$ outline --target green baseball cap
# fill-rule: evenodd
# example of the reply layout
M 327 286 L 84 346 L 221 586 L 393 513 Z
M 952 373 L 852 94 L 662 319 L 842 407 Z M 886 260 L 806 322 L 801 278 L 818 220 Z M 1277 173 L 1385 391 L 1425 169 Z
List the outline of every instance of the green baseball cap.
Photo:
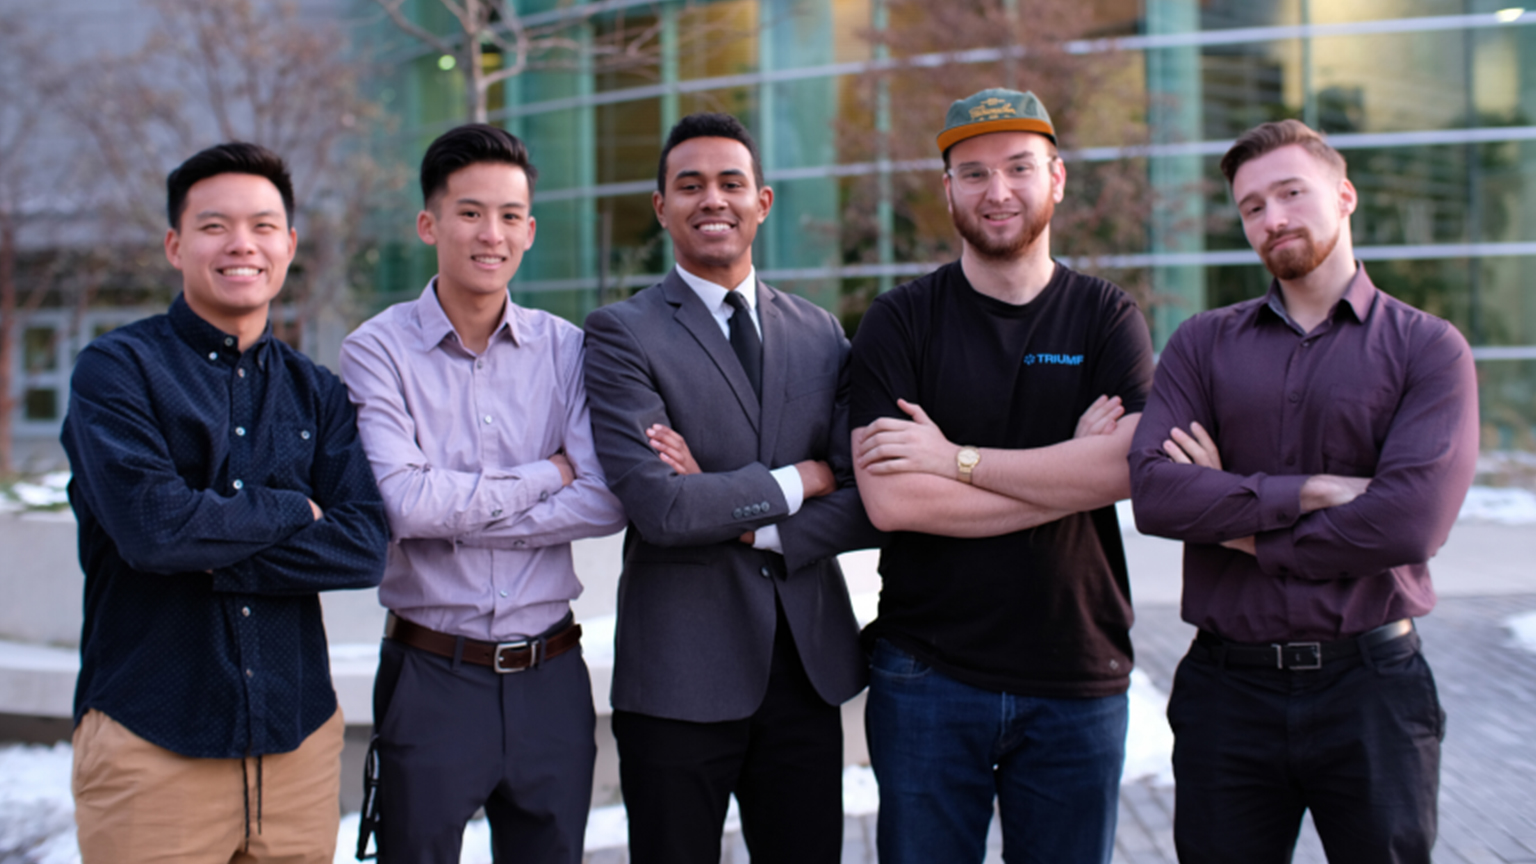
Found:
M 1032 92 L 1022 92 L 1001 88 L 989 88 L 953 103 L 948 110 L 944 129 L 936 138 L 941 153 L 963 140 L 983 134 L 1006 131 L 1033 132 L 1047 136 L 1053 144 L 1057 143 L 1054 127 L 1045 108 Z

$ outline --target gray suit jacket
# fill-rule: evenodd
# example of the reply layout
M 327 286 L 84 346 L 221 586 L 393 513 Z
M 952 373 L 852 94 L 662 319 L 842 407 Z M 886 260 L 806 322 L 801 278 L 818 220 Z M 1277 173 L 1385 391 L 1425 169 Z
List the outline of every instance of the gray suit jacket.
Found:
M 611 488 L 624 504 L 630 523 L 619 590 L 612 705 L 619 710 L 697 722 L 736 720 L 752 715 L 765 695 L 776 623 L 775 592 L 779 596 L 809 678 L 822 698 L 834 706 L 856 695 L 867 682 L 867 669 L 836 553 L 880 544 L 854 488 L 848 430 L 848 342 L 837 319 L 817 306 L 759 283 L 757 306 L 764 346 L 761 407 L 726 337 L 706 307 L 674 270 L 662 282 L 619 304 L 597 309 L 586 319 L 586 377 L 596 449 Z M 838 479 L 839 490 L 828 496 L 808 500 L 793 517 L 770 470 L 806 459 L 826 460 Z M 703 473 L 684 477 L 673 472 L 650 446 L 644 429 L 659 422 L 683 434 Z M 737 541 L 741 533 L 777 523 L 788 576 L 775 580 L 770 554 Z

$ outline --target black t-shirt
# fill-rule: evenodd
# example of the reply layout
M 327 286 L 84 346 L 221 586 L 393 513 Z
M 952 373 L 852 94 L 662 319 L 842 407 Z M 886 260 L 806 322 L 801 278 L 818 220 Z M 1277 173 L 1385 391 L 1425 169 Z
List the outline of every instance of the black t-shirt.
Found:
M 1042 447 L 1072 438 L 1080 416 L 1099 395 L 1121 396 L 1127 413 L 1141 412 L 1153 377 L 1149 329 L 1134 301 L 1114 284 L 1057 266 L 1049 283 L 1031 302 L 1017 307 L 976 292 L 957 261 L 879 297 L 862 320 L 853 343 L 851 417 L 856 428 L 886 416 L 908 419 L 895 403 L 899 397 L 920 404 L 950 441 L 974 446 L 1015 449 Z M 981 688 L 1032 696 L 1081 698 L 1114 695 L 1127 689 L 1133 654 L 1128 632 L 1133 619 L 1123 545 L 1113 506 L 1001 536 L 967 540 L 913 532 L 895 532 L 882 549 L 879 616 L 865 635 L 887 639 L 958 680 Z

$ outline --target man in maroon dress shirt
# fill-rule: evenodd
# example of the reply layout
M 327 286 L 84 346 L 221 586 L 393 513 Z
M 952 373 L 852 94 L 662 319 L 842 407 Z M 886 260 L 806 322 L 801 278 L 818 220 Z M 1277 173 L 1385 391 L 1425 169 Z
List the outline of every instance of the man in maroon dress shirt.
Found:
M 1175 735 L 1175 838 L 1181 862 L 1288 862 L 1304 811 L 1309 809 L 1332 862 L 1428 862 L 1435 839 L 1440 744 L 1445 720 L 1411 619 L 1428 613 L 1436 600 L 1425 562 L 1444 544 L 1473 476 L 1478 434 L 1476 381 L 1470 349 L 1457 329 L 1378 290 L 1353 255 L 1349 219 L 1359 201 L 1341 155 L 1305 124 L 1288 120 L 1258 126 L 1241 137 L 1221 160 L 1248 238 L 1275 279 L 1265 296 L 1194 316 L 1170 337 L 1129 456 L 1136 521 L 1142 531 L 1185 541 L 1183 617 L 1200 631 L 1177 673 L 1167 713 Z

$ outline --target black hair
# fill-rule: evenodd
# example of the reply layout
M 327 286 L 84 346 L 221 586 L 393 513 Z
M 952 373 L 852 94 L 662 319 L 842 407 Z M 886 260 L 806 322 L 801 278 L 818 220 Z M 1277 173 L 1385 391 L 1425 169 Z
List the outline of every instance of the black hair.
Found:
M 487 124 L 475 123 L 458 126 L 442 134 L 428 148 L 421 163 L 420 178 L 424 206 L 431 207 L 435 197 L 446 191 L 449 177 L 458 170 L 478 163 L 501 163 L 521 168 L 526 177 L 531 195 L 537 178 L 537 170 L 531 163 L 527 149 L 522 141 L 502 128 Z
M 186 198 L 191 187 L 199 181 L 225 173 L 247 174 L 262 177 L 272 182 L 281 195 L 288 223 L 292 227 L 294 211 L 294 196 L 290 174 L 282 158 L 272 151 L 260 145 L 243 142 L 229 142 L 205 149 L 192 156 L 171 172 L 167 178 L 167 217 L 171 230 L 179 230 L 181 218 L 186 208 Z
M 760 190 L 764 185 L 764 178 L 757 147 L 751 134 L 736 117 L 723 113 L 694 113 L 683 118 L 671 129 L 660 157 L 657 179 L 658 192 L 665 194 L 666 187 L 668 156 L 673 149 L 688 140 L 701 137 L 717 137 L 735 140 L 743 144 L 750 154 L 754 180 Z

